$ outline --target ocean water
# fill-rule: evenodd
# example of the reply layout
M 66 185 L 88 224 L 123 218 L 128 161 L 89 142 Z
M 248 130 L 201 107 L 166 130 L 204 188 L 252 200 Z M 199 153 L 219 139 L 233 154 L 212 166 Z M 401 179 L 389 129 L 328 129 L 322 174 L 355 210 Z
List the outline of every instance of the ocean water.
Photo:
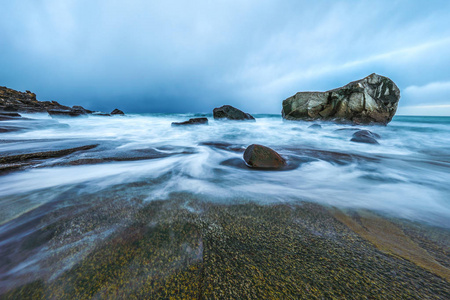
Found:
M 43 161 L 24 169 L 0 174 L 0 250 L 14 258 L 13 248 L 22 239 L 61 219 L 71 226 L 66 232 L 66 238 L 57 250 L 44 247 L 25 258 L 17 258 L 17 263 L 0 263 L 1 287 L 9 285 L 10 281 L 43 266 L 38 262 L 48 255 L 107 237 L 130 215 L 134 208 L 156 200 L 164 200 L 173 197 L 195 197 L 202 200 L 222 203 L 251 202 L 266 204 L 312 202 L 339 208 L 370 209 L 390 216 L 450 229 L 450 117 L 429 117 L 397 116 L 386 126 L 357 126 L 320 122 L 321 129 L 309 128 L 311 122 L 286 122 L 278 115 L 255 115 L 257 122 L 216 121 L 208 114 L 209 125 L 171 127 L 171 122 L 182 121 L 201 115 L 187 114 L 132 114 L 122 117 L 96 117 L 53 120 L 46 115 L 24 115 L 33 119 L 20 131 L 0 133 L 0 156 L 61 149 L 93 144 L 98 144 L 97 148 Z M 244 149 L 251 144 L 260 144 L 273 148 L 288 160 L 289 167 L 280 171 L 253 170 L 246 167 L 242 158 Z M 79 219 L 70 219 L 82 210 L 88 219 L 90 212 L 98 213 L 99 205 L 111 210 L 120 209 L 121 219 L 102 223 L 101 230 L 91 231 L 79 227 Z M 367 129 L 380 135 L 379 145 L 350 142 L 352 135 L 357 128 Z M 76 255 L 69 261 L 63 261 L 55 277 L 78 260 Z M 9 126 L 21 126 L 27 121 L 2 121 Z M 79 252 L 80 256 L 90 247 L 86 246 Z

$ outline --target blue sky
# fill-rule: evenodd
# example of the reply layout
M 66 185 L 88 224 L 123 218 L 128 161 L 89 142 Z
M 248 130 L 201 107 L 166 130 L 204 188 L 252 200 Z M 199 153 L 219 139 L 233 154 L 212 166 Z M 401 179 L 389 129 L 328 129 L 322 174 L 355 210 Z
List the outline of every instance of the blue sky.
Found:
M 109 111 L 116 107 L 128 112 L 211 112 L 213 108 L 225 104 L 230 104 L 252 113 L 280 113 L 282 100 L 300 91 L 333 89 L 374 72 L 389 77 L 396 82 L 402 94 L 397 114 L 450 115 L 450 1 L 314 1 L 218 0 L 214 1 L 76 0 L 30 0 L 14 1 L 0 0 L 2 15 L 0 19 L 0 85 L 20 90 L 30 90 L 36 93 L 39 100 L 55 100 L 67 105 L 81 105 L 92 109 Z

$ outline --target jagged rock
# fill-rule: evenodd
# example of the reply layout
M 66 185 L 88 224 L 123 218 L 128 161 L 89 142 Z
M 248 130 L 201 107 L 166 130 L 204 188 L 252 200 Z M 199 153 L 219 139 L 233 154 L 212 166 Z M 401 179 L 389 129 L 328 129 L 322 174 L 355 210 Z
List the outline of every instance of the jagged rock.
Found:
M 124 112 L 116 108 L 117 109 L 115 109 L 109 114 L 114 115 L 124 115 Z
M 81 106 L 73 106 L 71 110 L 75 112 L 79 112 L 81 114 L 92 114 L 93 112 L 93 111 L 86 109 Z
M 224 106 L 218 108 L 214 108 L 213 113 L 214 120 L 215 119 L 219 119 L 238 120 L 255 120 L 254 117 L 249 114 L 242 111 L 232 106 L 228 105 L 224 105 Z
M 30 112 L 45 112 L 49 109 L 70 109 L 69 107 L 61 105 L 55 101 L 43 101 L 43 102 L 36 100 L 36 95 L 28 91 L 24 93 L 11 89 L 4 87 L 0 87 L 0 110 L 7 111 Z
M 50 115 L 75 115 L 88 114 L 92 112 L 80 106 L 75 106 L 72 108 L 62 105 L 55 101 L 38 101 L 35 94 L 28 91 L 24 93 L 15 90 L 0 86 L 0 111 L 19 112 L 33 113 L 46 112 L 51 111 Z
M 355 142 L 364 143 L 375 144 L 379 144 L 376 138 L 380 138 L 380 135 L 379 135 L 368 130 L 359 130 L 353 134 L 351 141 Z
M 183 122 L 172 122 L 171 126 L 189 125 L 197 125 L 208 124 L 208 119 L 206 118 L 192 118 L 187 121 Z
M 300 92 L 293 96 L 283 101 L 282 116 L 288 120 L 318 120 L 349 121 L 358 124 L 386 124 L 390 122 L 395 114 L 400 97 L 400 91 L 394 82 L 388 78 L 374 73 L 360 80 L 352 82 L 342 87 L 325 92 Z
M 245 161 L 248 167 L 254 168 L 269 169 L 277 169 L 286 166 L 286 162 L 284 158 L 283 158 L 275 151 L 270 148 L 261 145 L 255 144 L 251 144 L 253 145 L 248 146 L 243 155 Z

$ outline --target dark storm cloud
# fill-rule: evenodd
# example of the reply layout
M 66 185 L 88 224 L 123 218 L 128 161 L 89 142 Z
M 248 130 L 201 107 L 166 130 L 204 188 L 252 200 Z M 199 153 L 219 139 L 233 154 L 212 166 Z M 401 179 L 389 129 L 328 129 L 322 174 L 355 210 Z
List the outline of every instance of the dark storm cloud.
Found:
M 3 1 L 0 23 L 0 84 L 20 90 L 28 89 L 36 92 L 40 100 L 55 100 L 69 105 L 79 104 L 90 108 L 108 111 L 115 107 L 134 112 L 209 112 L 214 107 L 225 103 L 238 106 L 250 112 L 280 113 L 281 100 L 301 90 L 325 90 L 337 87 L 374 72 L 391 77 L 403 91 L 399 112 L 405 106 L 405 112 L 419 106 L 438 107 L 440 111 L 449 104 L 450 60 L 450 4 L 446 1 L 313 1 L 241 1 L 81 1 Z

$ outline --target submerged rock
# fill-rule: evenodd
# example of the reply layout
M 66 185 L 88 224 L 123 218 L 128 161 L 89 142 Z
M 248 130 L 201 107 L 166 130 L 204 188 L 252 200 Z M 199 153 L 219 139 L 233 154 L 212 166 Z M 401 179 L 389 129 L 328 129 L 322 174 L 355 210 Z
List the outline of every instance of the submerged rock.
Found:
M 358 124 L 386 124 L 390 122 L 395 114 L 400 97 L 400 90 L 393 81 L 386 77 L 374 73 L 360 80 L 352 82 L 342 87 L 325 92 L 300 92 L 293 96 L 283 101 L 282 115 L 284 119 L 291 120 L 320 120 L 349 121 Z
M 314 124 L 312 125 L 311 125 L 307 128 L 314 129 L 320 129 L 323 127 L 319 124 Z
M 254 168 L 269 169 L 277 169 L 286 166 L 286 160 L 280 156 L 277 152 L 270 148 L 261 145 L 255 144 L 251 144 L 253 145 L 248 146 L 244 153 L 243 157 L 248 167 Z
M 115 109 L 109 114 L 114 115 L 125 115 L 124 112 L 116 108 L 117 109 Z
M 208 119 L 206 118 L 192 118 L 187 121 L 181 122 L 172 122 L 171 126 L 189 125 L 199 125 L 208 124 Z
M 8 163 L 12 163 L 21 162 L 32 159 L 45 159 L 59 157 L 71 154 L 78 151 L 85 151 L 90 150 L 98 146 L 98 144 L 94 144 L 90 145 L 87 145 L 73 148 L 57 150 L 40 152 L 28 153 L 16 155 L 6 156 L 0 157 L 0 164 Z
M 214 108 L 213 113 L 214 120 L 215 119 L 219 119 L 238 120 L 255 120 L 255 118 L 251 115 L 240 110 L 232 106 L 228 105 L 224 105 L 224 106 L 218 108 Z
M 379 144 L 376 138 L 380 138 L 380 135 L 379 135 L 368 130 L 359 130 L 353 134 L 351 141 L 355 142 L 364 143 L 375 144 Z
M 97 111 L 96 111 L 91 114 L 94 116 L 111 116 L 111 114 Z

